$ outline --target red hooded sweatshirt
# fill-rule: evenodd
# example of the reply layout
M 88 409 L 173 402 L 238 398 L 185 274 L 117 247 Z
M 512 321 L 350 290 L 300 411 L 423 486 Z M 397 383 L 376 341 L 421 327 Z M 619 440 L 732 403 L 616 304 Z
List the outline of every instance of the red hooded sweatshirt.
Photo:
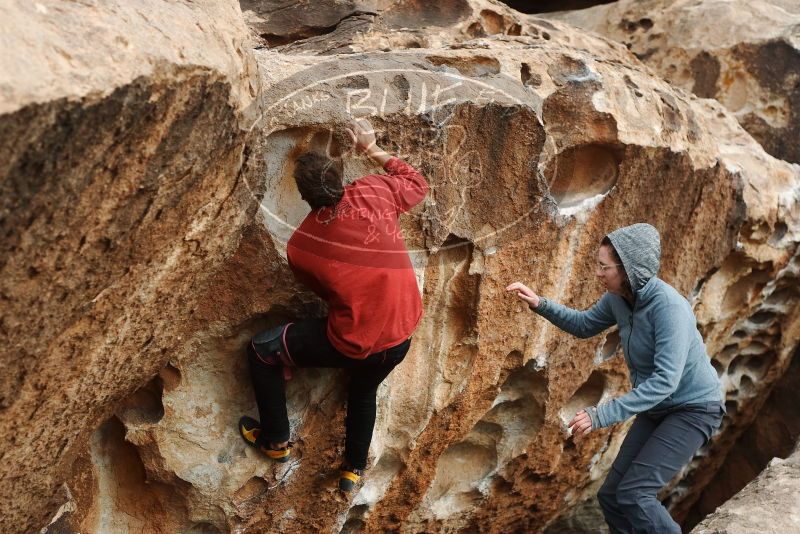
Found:
M 298 280 L 312 290 L 329 305 L 327 332 L 330 341 L 337 350 L 350 357 L 360 359 L 403 342 L 411 336 L 422 316 L 422 303 L 416 279 L 398 222 L 398 215 L 409 210 L 424 198 L 428 190 L 428 184 L 419 172 L 398 158 L 392 158 L 383 166 L 388 175 L 375 174 L 362 177 L 344 188 L 344 195 L 335 209 L 327 207 L 312 211 L 293 234 L 287 245 L 287 255 L 290 267 Z

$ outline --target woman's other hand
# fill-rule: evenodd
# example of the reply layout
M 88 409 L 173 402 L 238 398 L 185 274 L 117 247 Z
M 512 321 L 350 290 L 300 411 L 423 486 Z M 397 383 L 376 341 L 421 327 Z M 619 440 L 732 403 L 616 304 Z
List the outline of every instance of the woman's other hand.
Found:
M 527 303 L 530 307 L 535 308 L 539 307 L 540 300 L 539 296 L 533 291 L 525 285 L 520 282 L 515 282 L 506 287 L 506 292 L 516 292 L 516 296 Z
M 591 418 L 586 410 L 581 410 L 576 414 L 568 424 L 573 436 L 584 436 L 588 434 L 593 430 Z

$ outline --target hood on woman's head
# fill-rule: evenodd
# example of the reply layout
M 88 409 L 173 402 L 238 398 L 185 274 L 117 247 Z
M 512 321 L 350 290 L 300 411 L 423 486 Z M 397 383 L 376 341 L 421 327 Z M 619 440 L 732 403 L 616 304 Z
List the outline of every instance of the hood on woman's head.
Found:
M 650 224 L 644 223 L 638 223 L 615 230 L 607 235 L 620 257 L 634 293 L 638 292 L 647 282 L 657 274 L 660 266 L 660 257 L 661 253 L 660 238 L 658 230 Z

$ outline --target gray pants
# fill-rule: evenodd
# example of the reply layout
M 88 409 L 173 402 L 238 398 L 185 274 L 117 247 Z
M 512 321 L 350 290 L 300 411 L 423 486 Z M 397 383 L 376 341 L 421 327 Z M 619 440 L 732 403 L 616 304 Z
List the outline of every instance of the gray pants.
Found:
M 685 405 L 665 413 L 655 414 L 647 412 L 637 415 L 635 420 L 624 441 L 607 477 L 598 493 L 598 499 L 612 534 L 681 534 L 681 529 L 657 498 L 658 491 L 685 465 L 690 461 L 694 454 L 709 438 L 714 430 L 721 424 L 724 408 L 721 402 Z

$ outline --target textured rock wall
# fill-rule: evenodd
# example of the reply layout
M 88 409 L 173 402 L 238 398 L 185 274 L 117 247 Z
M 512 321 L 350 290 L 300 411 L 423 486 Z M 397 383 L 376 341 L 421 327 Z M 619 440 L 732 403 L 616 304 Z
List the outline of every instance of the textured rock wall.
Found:
M 746 130 L 773 156 L 793 162 L 800 162 L 800 87 L 797 76 L 800 69 L 800 3 L 793 0 L 702 0 L 622 0 L 584 10 L 549 15 L 598 33 L 625 44 L 639 58 L 670 83 L 705 98 L 715 98 L 734 114 Z
M 800 438 L 800 399 L 797 394 L 797 385 L 800 380 L 800 352 L 796 352 L 789 367 L 773 388 L 766 402 L 759 411 L 758 416 L 727 455 L 723 464 L 707 487 L 702 492 L 687 517 L 685 525 L 690 528 L 737 493 L 764 470 L 773 458 L 785 459 L 790 456 Z
M 242 183 L 237 181 L 245 138 L 239 127 L 255 93 L 250 83 L 256 65 L 247 61 L 246 30 L 236 3 L 200 2 L 193 6 L 163 2 L 81 2 L 5 3 L 0 18 L 4 44 L 0 72 L 0 301 L 0 367 L 0 435 L 3 466 L 0 470 L 1 529 L 5 532 L 28 532 L 42 526 L 66 498 L 61 486 L 92 433 L 109 414 L 113 405 L 149 380 L 194 331 L 198 296 L 219 263 L 238 242 L 240 231 L 230 232 L 250 218 L 241 199 Z
M 564 435 L 564 424 L 577 409 L 621 393 L 629 386 L 614 331 L 590 340 L 573 339 L 527 311 L 502 290 L 512 280 L 524 280 L 549 297 L 586 308 L 602 294 L 593 276 L 596 245 L 610 229 L 643 219 L 662 230 L 664 253 L 661 276 L 691 298 L 733 408 L 717 444 L 732 443 L 756 412 L 796 346 L 800 171 L 766 154 L 720 105 L 689 96 L 655 77 L 624 47 L 556 22 L 526 17 L 494 2 L 463 1 L 441 9 L 400 1 L 390 11 L 345 15 L 322 35 L 291 34 L 280 48 L 247 47 L 242 20 L 254 21 L 254 8 L 197 4 L 181 14 L 181 25 L 156 16 L 162 3 L 136 3 L 138 50 L 166 34 L 206 53 L 180 59 L 173 45 L 125 64 L 131 80 L 99 81 L 101 103 L 138 76 L 181 88 L 176 72 L 196 68 L 219 82 L 220 95 L 200 93 L 199 104 L 133 111 L 130 126 L 91 112 L 85 96 L 69 96 L 79 110 L 58 123 L 85 156 L 69 159 L 61 144 L 37 153 L 40 137 L 22 138 L 4 154 L 31 154 L 10 184 L 30 184 L 35 176 L 54 189 L 76 173 L 103 193 L 40 192 L 38 232 L 14 242 L 26 222 L 23 202 L 4 211 L 4 246 L 13 252 L 3 277 L 3 298 L 15 303 L 1 323 L 14 351 L 3 355 L 3 366 L 33 364 L 6 386 L 9 403 L 2 413 L 4 518 L 6 531 L 22 531 L 54 519 L 47 531 L 324 531 L 530 531 L 568 529 L 593 513 L 585 504 L 605 474 L 626 428 L 603 429 L 580 443 Z M 341 158 L 347 180 L 374 169 L 350 152 L 343 128 L 350 115 L 369 116 L 380 132 L 380 143 L 422 169 L 433 187 L 430 195 L 402 222 L 427 310 L 410 353 L 379 392 L 379 415 L 366 484 L 353 497 L 334 490 L 343 429 L 343 388 L 336 371 L 302 370 L 288 385 L 290 419 L 297 442 L 295 461 L 273 466 L 244 445 L 234 426 L 241 413 L 256 414 L 242 347 L 253 332 L 288 320 L 325 314 L 324 305 L 292 280 L 284 259 L 285 240 L 308 210 L 292 186 L 292 157 L 311 147 Z M 706 450 L 672 493 L 674 502 L 687 507 L 719 465 Z M 58 316 L 83 327 L 72 330 L 39 311 L 55 294 L 53 279 L 73 283 Z M 108 236 L 106 256 L 50 252 L 55 228 L 65 228 L 57 241 L 73 251 Z M 18 430 L 32 414 L 60 421 L 42 434 Z M 87 206 L 80 216 L 48 208 L 47 200 L 66 198 Z M 112 22 L 123 6 L 69 12 Z M 140 184 L 154 199 L 133 217 L 129 213 Z M 20 492 L 19 469 L 36 472 L 36 485 Z M 279 33 L 269 26 L 254 26 L 254 40 Z M 69 54 L 77 36 L 54 31 Z M 36 7 L 17 10 L 19 20 L 38 17 Z M 204 87 L 202 76 L 185 82 L 185 92 Z M 52 274 L 31 263 L 39 250 Z M 31 330 L 44 333 L 33 346 L 24 345 Z M 12 109 L 0 124 L 20 124 Z M 46 106 L 67 105 L 43 94 Z M 55 462 L 50 452 L 68 437 Z M 44 160 L 56 154 L 64 169 Z M 416 19 L 427 27 L 406 27 Z
M 702 97 L 717 99 L 770 154 L 789 161 L 798 162 L 798 88 L 797 84 L 800 13 L 797 2 L 769 1 L 765 2 L 693 1 L 662 2 L 654 1 L 637 2 L 626 1 L 552 16 L 622 42 L 639 58 L 673 85 Z M 722 435 L 700 454 L 668 499 L 677 517 L 684 517 L 698 494 L 696 490 L 713 477 L 740 435 L 755 418 L 776 380 L 786 369 L 797 339 L 797 245 L 785 241 L 778 256 L 764 253 L 764 248 L 747 244 L 753 238 L 775 244 L 786 238 L 783 223 L 754 219 L 743 230 L 742 249 L 709 278 L 707 288 L 719 295 L 713 304 L 701 294 L 696 310 L 716 368 L 723 373 L 729 412 Z M 786 190 L 787 200 L 777 200 L 790 210 L 798 195 L 797 187 Z M 738 309 L 733 315 L 724 310 L 730 305 Z M 748 318 L 739 315 L 744 304 Z M 763 191 L 774 186 L 764 184 Z

